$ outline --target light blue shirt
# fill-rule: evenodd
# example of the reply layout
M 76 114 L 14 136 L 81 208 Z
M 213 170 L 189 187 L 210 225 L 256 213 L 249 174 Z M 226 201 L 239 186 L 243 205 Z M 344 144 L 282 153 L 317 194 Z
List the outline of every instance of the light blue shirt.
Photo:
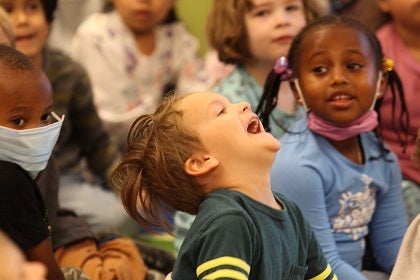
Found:
M 292 125 L 289 130 L 300 133 L 288 134 L 281 138 L 282 146 L 277 155 L 271 174 L 271 180 L 273 191 L 279 192 L 297 203 L 312 226 L 329 263 L 340 280 L 349 280 L 366 279 L 361 272 L 362 260 L 365 250 L 365 237 L 369 233 L 373 250 L 378 263 L 388 274 L 392 269 L 407 225 L 401 191 L 401 175 L 396 155 L 391 152 L 377 159 L 370 159 L 380 154 L 380 148 L 378 140 L 372 132 L 364 133 L 360 135 L 365 160 L 365 164 L 359 165 L 351 161 L 340 153 L 323 137 L 307 129 L 307 122 L 306 118 Z

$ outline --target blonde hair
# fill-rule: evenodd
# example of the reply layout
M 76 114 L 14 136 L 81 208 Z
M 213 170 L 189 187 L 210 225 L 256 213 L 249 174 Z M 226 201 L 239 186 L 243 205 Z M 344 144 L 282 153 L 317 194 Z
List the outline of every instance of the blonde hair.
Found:
M 240 63 L 252 58 L 247 41 L 247 35 L 244 18 L 245 13 L 251 9 L 254 5 L 252 0 L 213 0 L 213 6 L 208 18 L 207 27 L 207 33 L 210 46 L 218 52 L 219 60 L 225 63 L 231 63 L 235 64 Z M 316 18 L 329 13 L 329 4 L 327 0 L 302 0 L 304 7 L 306 21 L 309 22 Z
M 0 28 L 3 33 L 7 36 L 10 42 L 10 46 L 14 47 L 15 45 L 15 37 L 14 35 L 12 26 L 9 15 L 8 14 L 4 9 L 4 8 L 0 6 Z
M 193 132 L 187 130 L 182 123 L 183 112 L 176 109 L 176 103 L 187 95 L 176 97 L 172 95 L 163 99 L 153 114 L 140 116 L 133 124 L 130 130 L 127 141 L 127 147 L 121 161 L 111 176 L 111 182 L 120 195 L 123 204 L 129 215 L 141 225 L 148 229 L 155 226 L 163 226 L 169 233 L 170 227 L 168 217 L 175 209 L 192 214 L 197 214 L 199 205 L 204 197 L 204 188 L 196 182 L 194 178 L 185 172 L 184 165 L 193 152 L 203 148 L 199 139 Z

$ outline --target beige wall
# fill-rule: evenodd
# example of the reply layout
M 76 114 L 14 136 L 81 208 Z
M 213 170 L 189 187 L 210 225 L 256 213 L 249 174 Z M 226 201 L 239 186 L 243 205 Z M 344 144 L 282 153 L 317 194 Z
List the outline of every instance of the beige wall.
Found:
M 211 6 L 212 0 L 176 0 L 176 8 L 178 17 L 186 24 L 188 29 L 191 33 L 197 37 L 200 43 L 200 52 L 202 56 L 208 48 L 205 30 L 205 26 L 208 12 Z

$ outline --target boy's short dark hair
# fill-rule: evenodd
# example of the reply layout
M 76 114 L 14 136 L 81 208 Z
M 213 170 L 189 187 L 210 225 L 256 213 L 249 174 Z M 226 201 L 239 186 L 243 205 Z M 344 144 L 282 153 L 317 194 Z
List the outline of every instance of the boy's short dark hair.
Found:
M 57 0 L 41 0 L 42 6 L 43 4 L 44 11 L 46 18 L 47 22 L 51 24 L 54 19 L 54 14 L 57 7 Z
M 4 69 L 8 69 L 12 71 L 34 71 L 37 69 L 36 67 L 30 59 L 25 55 L 19 51 L 12 47 L 6 45 L 0 44 L 0 67 Z M 2 76 L 6 74 L 2 73 Z

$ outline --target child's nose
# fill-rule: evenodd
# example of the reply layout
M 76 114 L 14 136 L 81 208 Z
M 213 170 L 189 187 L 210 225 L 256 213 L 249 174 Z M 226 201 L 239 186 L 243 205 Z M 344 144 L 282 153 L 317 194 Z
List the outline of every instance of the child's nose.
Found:
M 11 15 L 11 18 L 14 23 L 17 24 L 28 21 L 27 20 L 27 15 L 25 11 L 20 9 L 16 9 Z
M 279 27 L 287 25 L 290 23 L 290 14 L 288 13 L 283 9 L 278 9 L 275 13 L 274 19 L 276 23 L 276 26 Z
M 252 111 L 250 104 L 247 102 L 243 102 L 239 103 L 240 108 L 242 112 L 248 111 Z
M 332 75 L 333 83 L 346 83 L 348 80 L 347 76 L 344 70 L 340 67 L 335 67 L 334 69 L 333 67 Z

